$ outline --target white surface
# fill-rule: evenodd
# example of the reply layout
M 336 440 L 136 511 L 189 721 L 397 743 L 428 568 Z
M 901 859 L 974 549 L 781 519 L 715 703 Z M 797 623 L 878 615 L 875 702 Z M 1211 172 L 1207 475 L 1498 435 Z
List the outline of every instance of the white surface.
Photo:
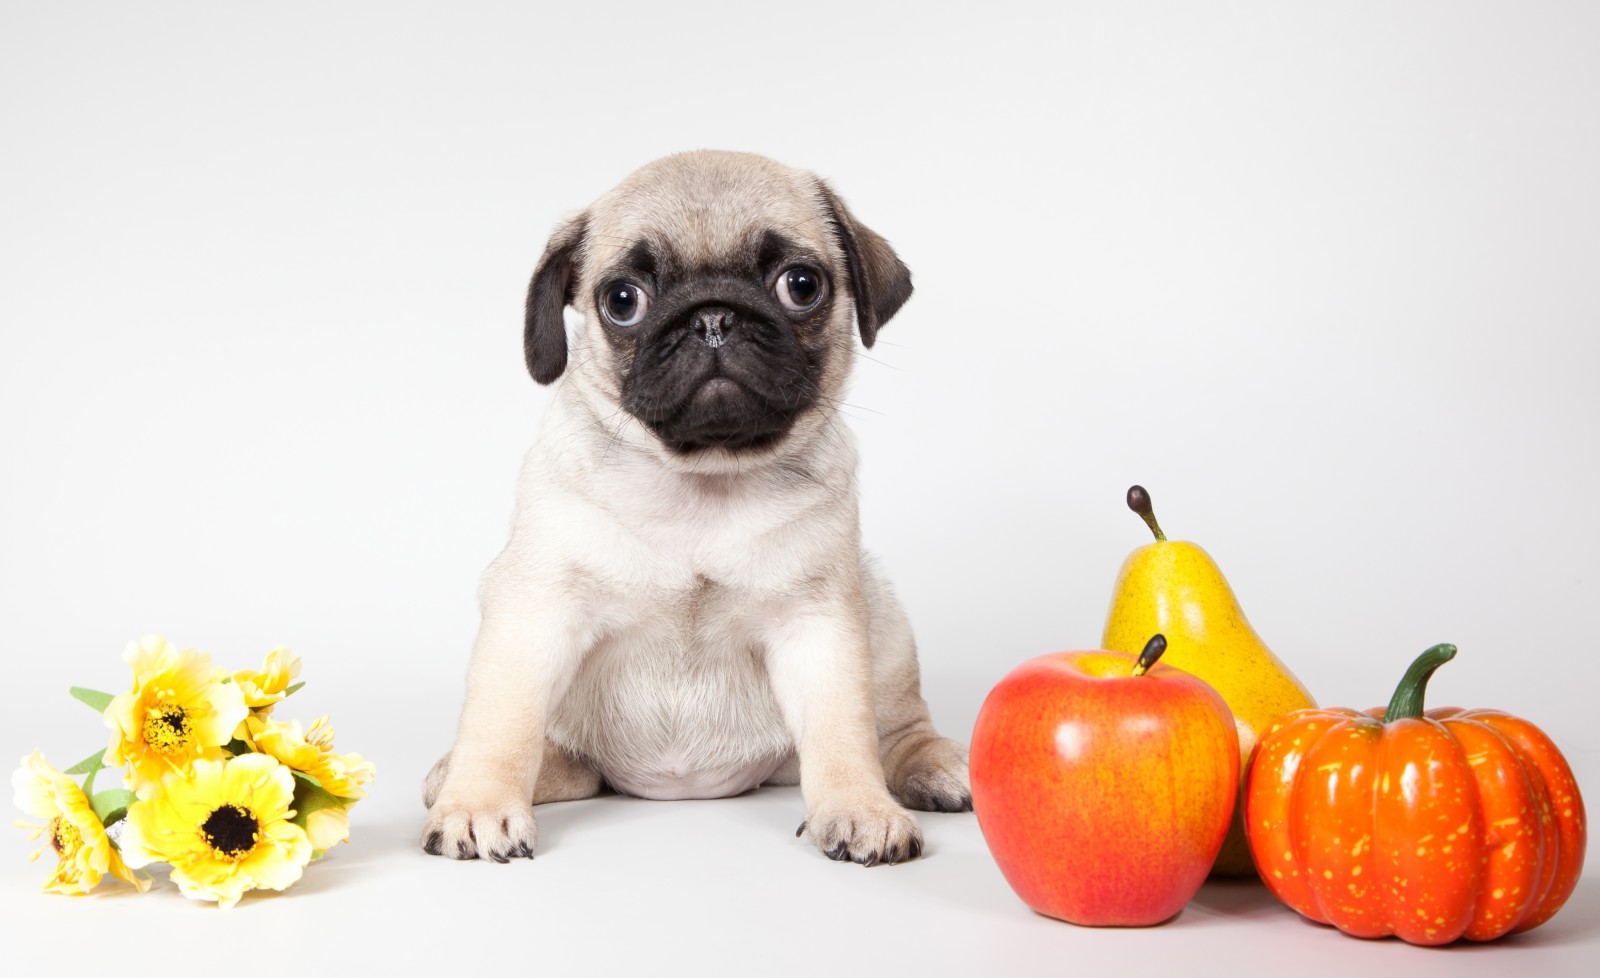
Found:
M 696 145 L 754 150 L 820 172 L 914 269 L 918 292 L 859 365 L 851 410 L 864 453 L 864 526 L 916 624 L 935 721 L 964 738 L 990 685 L 1033 654 L 1096 644 L 1115 569 L 1146 532 L 1120 501 L 1131 481 L 1149 486 L 1168 532 L 1209 547 L 1267 641 L 1326 704 L 1377 705 L 1416 651 L 1446 639 L 1463 651 L 1434 681 L 1435 703 L 1504 707 L 1538 722 L 1565 748 L 1593 802 L 1600 746 L 1592 721 L 1594 568 L 1600 237 L 1600 7 L 1575 3 L 1128 4 L 718 5 L 53 5 L 0 3 L 0 612 L 9 646 L 0 758 L 39 748 L 63 767 L 100 745 L 96 719 L 64 695 L 69 684 L 121 689 L 123 644 L 153 630 L 243 668 L 279 642 L 303 653 L 309 682 L 289 716 L 333 715 L 342 747 L 376 759 L 381 779 L 355 815 L 355 838 L 288 895 L 208 916 L 169 890 L 140 900 L 44 898 L 18 832 L 0 847 L 5 957 L 41 974 L 81 971 L 58 955 L 133 956 L 134 973 L 172 972 L 167 940 L 254 953 L 267 933 L 298 940 L 294 961 L 392 969 L 458 954 L 541 969 L 967 973 L 1208 971 L 1321 974 L 1393 960 L 1419 972 L 1569 974 L 1600 945 L 1600 889 L 1591 870 L 1572 904 L 1545 929 L 1499 946 L 1426 952 L 1302 925 L 1257 889 L 1211 888 L 1170 927 L 1138 932 L 1088 932 L 1029 915 L 1008 893 L 969 816 L 927 816 L 928 859 L 871 871 L 828 863 L 790 835 L 803 812 L 792 791 L 712 803 L 585 802 L 542 811 L 543 855 L 513 867 L 449 864 L 414 851 L 418 779 L 451 737 L 475 615 L 475 579 L 503 541 L 514 472 L 548 394 L 526 378 L 520 353 L 522 291 L 549 227 L 647 159 Z
M 1174 922 L 1148 929 L 1082 929 L 1031 913 L 1014 897 L 992 864 L 971 815 L 923 817 L 931 850 L 923 861 L 868 870 L 829 862 L 793 835 L 799 809 L 798 789 L 776 789 L 716 802 L 651 802 L 610 797 L 540 808 L 543 853 L 532 861 L 451 863 L 413 849 L 413 824 L 365 820 L 355 841 L 282 895 L 251 894 L 228 913 L 185 901 L 174 889 L 85 900 L 46 899 L 8 868 L 0 912 L 16 943 L 6 954 L 10 974 L 82 974 L 85 951 L 129 962 L 135 974 L 171 974 L 176 958 L 227 975 L 285 975 L 332 964 L 336 971 L 475 974 L 492 965 L 534 975 L 1044 975 L 1059 974 L 1260 976 L 1362 974 L 1390 968 L 1415 976 L 1591 975 L 1600 917 L 1600 884 L 1588 877 L 1573 902 L 1546 926 L 1506 942 L 1427 949 L 1394 941 L 1360 941 L 1299 919 L 1256 884 L 1208 884 Z

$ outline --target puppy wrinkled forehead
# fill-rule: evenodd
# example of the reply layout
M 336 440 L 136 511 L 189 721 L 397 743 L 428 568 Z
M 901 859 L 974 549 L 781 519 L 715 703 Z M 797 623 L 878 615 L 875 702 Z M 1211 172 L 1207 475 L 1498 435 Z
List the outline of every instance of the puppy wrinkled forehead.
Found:
M 589 245 L 586 264 L 589 270 L 605 269 L 641 242 L 668 241 L 694 249 L 678 257 L 692 265 L 714 266 L 751 248 L 751 243 L 775 230 L 828 256 L 835 252 L 828 214 L 813 176 L 752 154 L 700 151 L 665 157 L 641 168 L 596 202 L 589 210 Z

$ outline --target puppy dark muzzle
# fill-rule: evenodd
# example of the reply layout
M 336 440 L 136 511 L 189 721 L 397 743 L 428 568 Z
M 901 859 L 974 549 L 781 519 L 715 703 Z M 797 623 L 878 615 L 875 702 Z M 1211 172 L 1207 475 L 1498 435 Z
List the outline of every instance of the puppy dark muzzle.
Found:
M 815 404 L 819 368 L 800 343 L 793 326 L 779 310 L 768 309 L 765 297 L 742 289 L 719 295 L 696 295 L 656 318 L 657 326 L 640 334 L 630 373 L 623 380 L 623 406 L 675 451 L 686 453 L 712 447 L 737 450 L 766 446 L 785 435 L 799 415 Z

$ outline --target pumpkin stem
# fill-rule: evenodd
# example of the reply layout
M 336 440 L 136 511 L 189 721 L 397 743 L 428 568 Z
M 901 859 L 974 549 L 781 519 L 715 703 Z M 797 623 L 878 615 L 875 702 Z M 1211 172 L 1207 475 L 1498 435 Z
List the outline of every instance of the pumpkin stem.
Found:
M 1399 683 L 1386 711 L 1384 722 L 1389 723 L 1402 719 L 1417 718 L 1424 716 L 1424 698 L 1427 684 L 1434 672 L 1442 665 L 1455 657 L 1458 648 L 1451 644 L 1440 644 L 1427 649 L 1412 663 Z
M 1143 676 L 1156 662 L 1166 650 L 1167 642 L 1163 635 L 1158 633 L 1151 638 L 1141 652 L 1132 671 L 1132 676 Z

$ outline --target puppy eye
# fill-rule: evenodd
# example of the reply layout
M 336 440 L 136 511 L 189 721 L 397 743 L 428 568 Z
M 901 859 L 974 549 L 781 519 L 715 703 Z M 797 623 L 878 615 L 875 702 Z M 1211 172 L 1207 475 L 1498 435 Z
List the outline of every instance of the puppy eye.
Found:
M 650 302 L 642 288 L 630 282 L 620 281 L 607 286 L 601 296 L 599 305 L 604 316 L 613 327 L 625 328 L 635 325 L 643 318 Z
M 788 269 L 778 277 L 775 287 L 776 296 L 784 307 L 793 312 L 804 312 L 815 306 L 820 299 L 822 292 L 822 280 L 820 274 L 813 269 L 803 266 L 797 266 Z

